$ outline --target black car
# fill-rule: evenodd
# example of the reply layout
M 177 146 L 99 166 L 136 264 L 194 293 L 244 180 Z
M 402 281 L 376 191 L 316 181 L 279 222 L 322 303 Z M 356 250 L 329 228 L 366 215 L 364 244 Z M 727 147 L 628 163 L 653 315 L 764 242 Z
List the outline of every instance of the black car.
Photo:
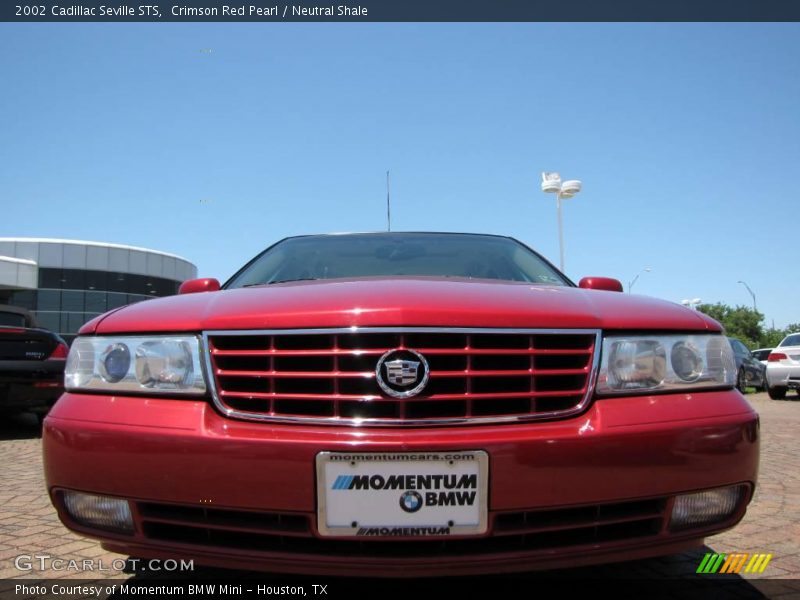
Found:
M 728 337 L 729 341 L 733 350 L 737 369 L 736 387 L 744 394 L 745 387 L 754 387 L 760 390 L 766 390 L 767 386 L 766 377 L 766 367 L 759 360 L 755 358 L 751 352 L 740 340 Z
M 32 314 L 25 310 L 17 307 L 0 305 L 0 413 L 31 411 L 43 416 L 55 402 L 63 392 L 63 377 L 68 348 L 63 339 L 55 333 L 38 327 Z
M 754 358 L 763 364 L 767 364 L 769 354 L 773 351 L 773 348 L 759 348 L 761 349 L 756 349 L 751 352 Z

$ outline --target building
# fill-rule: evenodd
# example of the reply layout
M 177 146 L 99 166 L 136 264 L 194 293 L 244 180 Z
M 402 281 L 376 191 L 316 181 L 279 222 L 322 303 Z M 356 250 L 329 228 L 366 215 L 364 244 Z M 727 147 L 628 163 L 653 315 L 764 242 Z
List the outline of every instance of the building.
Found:
M 0 304 L 8 304 L 25 308 L 33 312 L 41 326 L 59 333 L 71 342 L 78 330 L 86 321 L 109 310 L 138 301 L 175 294 L 181 282 L 197 277 L 197 266 L 178 256 L 157 251 L 122 245 L 72 240 L 29 238 L 0 238 Z

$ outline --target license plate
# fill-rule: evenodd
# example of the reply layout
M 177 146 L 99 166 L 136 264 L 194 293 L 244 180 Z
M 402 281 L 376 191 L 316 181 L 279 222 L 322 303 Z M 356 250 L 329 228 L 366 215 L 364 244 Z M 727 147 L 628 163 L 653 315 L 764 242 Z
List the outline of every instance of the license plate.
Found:
M 441 453 L 319 453 L 316 458 L 318 515 L 317 525 L 320 535 L 346 537 L 433 537 L 459 535 L 480 535 L 487 531 L 488 489 L 488 454 L 483 451 L 461 451 Z

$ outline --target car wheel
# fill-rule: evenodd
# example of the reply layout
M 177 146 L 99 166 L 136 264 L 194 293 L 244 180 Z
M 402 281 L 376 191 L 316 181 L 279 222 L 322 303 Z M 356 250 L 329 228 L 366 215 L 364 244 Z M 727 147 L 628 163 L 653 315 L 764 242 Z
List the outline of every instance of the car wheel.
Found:
M 746 375 L 744 369 L 741 367 L 737 375 L 737 379 L 736 386 L 739 391 L 743 394 L 745 393 L 746 381 Z
M 770 398 L 774 400 L 780 400 L 785 398 L 787 391 L 787 387 L 776 386 L 778 387 L 774 387 L 768 388 L 768 393 Z

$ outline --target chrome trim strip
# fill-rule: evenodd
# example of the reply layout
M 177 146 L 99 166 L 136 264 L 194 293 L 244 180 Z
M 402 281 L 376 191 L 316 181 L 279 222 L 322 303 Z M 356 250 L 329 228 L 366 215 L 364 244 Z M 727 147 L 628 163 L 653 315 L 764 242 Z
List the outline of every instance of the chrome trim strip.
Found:
M 205 356 L 206 371 L 209 377 L 208 388 L 211 392 L 214 404 L 223 415 L 241 420 L 304 425 L 327 425 L 353 427 L 419 427 L 499 424 L 516 423 L 574 416 L 584 411 L 590 402 L 594 391 L 601 353 L 602 331 L 598 329 L 555 329 L 479 328 L 415 327 L 353 327 L 342 328 L 288 329 L 237 330 L 210 330 L 202 332 L 202 350 Z M 213 336 L 299 335 L 334 335 L 350 333 L 427 333 L 539 335 L 543 334 L 562 335 L 595 335 L 591 366 L 587 382 L 587 390 L 580 402 L 570 410 L 522 415 L 495 416 L 471 418 L 453 417 L 425 419 L 395 419 L 281 416 L 275 416 L 236 410 L 226 406 L 220 399 L 214 374 L 208 337 Z

